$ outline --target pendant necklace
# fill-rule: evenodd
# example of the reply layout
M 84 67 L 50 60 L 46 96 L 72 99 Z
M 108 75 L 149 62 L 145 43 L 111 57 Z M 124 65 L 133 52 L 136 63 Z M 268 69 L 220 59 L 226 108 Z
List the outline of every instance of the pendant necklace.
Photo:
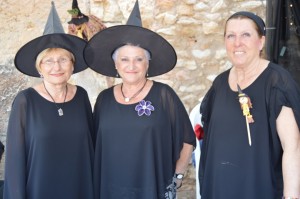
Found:
M 141 89 L 138 90 L 133 96 L 129 97 L 125 97 L 124 93 L 123 92 L 123 82 L 121 85 L 121 92 L 125 102 L 129 102 L 130 100 L 134 98 L 142 91 L 146 84 L 148 80 L 147 78 L 144 84 L 141 88 Z
M 60 108 L 57 104 L 54 99 L 46 88 L 44 81 L 43 80 L 43 84 L 46 91 L 53 101 L 58 110 L 58 114 L 59 116 L 63 116 L 63 112 L 62 108 Z M 68 90 L 67 84 L 66 86 L 66 91 L 64 99 L 64 102 L 62 103 L 65 103 Z

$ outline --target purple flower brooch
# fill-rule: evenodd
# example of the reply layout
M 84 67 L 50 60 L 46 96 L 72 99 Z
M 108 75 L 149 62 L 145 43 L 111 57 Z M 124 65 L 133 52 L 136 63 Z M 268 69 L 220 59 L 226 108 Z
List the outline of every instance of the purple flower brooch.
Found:
M 138 116 L 142 116 L 144 114 L 148 116 L 152 115 L 151 114 L 151 111 L 154 111 L 154 107 L 152 106 L 150 101 L 148 101 L 142 100 L 142 102 L 141 100 L 137 106 L 136 104 L 135 111 L 137 111 L 138 115 Z

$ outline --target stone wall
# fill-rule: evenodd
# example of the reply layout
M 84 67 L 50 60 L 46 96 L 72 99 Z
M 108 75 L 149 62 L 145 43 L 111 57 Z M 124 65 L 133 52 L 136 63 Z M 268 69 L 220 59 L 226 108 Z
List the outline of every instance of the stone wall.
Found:
M 178 55 L 178 61 L 176 67 L 171 72 L 151 79 L 169 84 L 177 93 L 183 102 L 188 112 L 199 102 L 209 88 L 214 77 L 231 66 L 226 59 L 226 54 L 223 43 L 223 31 L 225 19 L 235 11 L 245 10 L 254 11 L 264 18 L 266 9 L 266 2 L 262 0 L 139 0 L 143 26 L 157 32 L 167 39 L 174 47 Z M 42 35 L 51 5 L 49 0 L 25 0 L 21 1 L 15 0 L 1 0 L 0 5 L 1 30 L 0 37 L 1 48 L 0 53 L 0 99 L 1 103 L 0 110 L 0 139 L 5 145 L 7 121 L 9 116 L 11 104 L 17 92 L 41 80 L 37 78 L 26 77 L 14 68 L 13 59 L 18 49 L 27 42 Z M 125 24 L 136 0 L 78 0 L 79 7 L 84 14 L 93 14 L 103 20 L 104 24 L 108 27 L 121 24 Z M 93 105 L 99 92 L 118 81 L 112 79 L 108 79 L 88 69 L 83 72 L 73 76 L 71 82 L 83 86 L 88 92 Z M 56 0 L 55 4 L 63 26 L 67 31 L 67 22 L 71 19 L 67 11 L 71 6 L 71 1 Z M 180 198 L 194 198 L 188 196 L 186 190 L 194 191 L 194 187 L 186 187 L 182 192 L 186 193 Z M 3 164 L 5 160 L 5 155 L 0 166 L 0 178 L 3 178 Z M 194 173 L 191 169 L 188 182 L 194 183 Z

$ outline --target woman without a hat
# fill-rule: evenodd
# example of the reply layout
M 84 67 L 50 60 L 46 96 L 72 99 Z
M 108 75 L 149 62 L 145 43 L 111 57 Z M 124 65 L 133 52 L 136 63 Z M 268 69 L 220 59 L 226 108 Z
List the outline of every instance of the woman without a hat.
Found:
M 262 52 L 265 43 L 266 29 L 264 21 L 254 13 L 246 11 L 241 11 L 233 14 L 226 20 L 224 35 L 224 40 L 228 58 L 232 64 L 231 68 L 218 75 L 202 101 L 200 110 L 202 117 L 204 132 L 203 146 L 201 152 L 199 175 L 201 198 L 210 199 L 229 198 L 258 199 L 300 199 L 300 134 L 299 130 L 300 124 L 300 88 L 289 73 L 281 66 L 271 62 L 262 57 Z

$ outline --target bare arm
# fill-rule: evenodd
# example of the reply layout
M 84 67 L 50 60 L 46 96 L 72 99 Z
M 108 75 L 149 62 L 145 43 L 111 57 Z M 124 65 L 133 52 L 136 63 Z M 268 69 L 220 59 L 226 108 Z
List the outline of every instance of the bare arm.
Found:
M 190 161 L 193 149 L 193 146 L 189 144 L 185 143 L 184 143 L 183 147 L 180 153 L 180 158 L 177 160 L 175 173 L 177 173 L 184 174 L 187 169 L 189 162 Z M 179 183 L 177 180 L 177 184 L 179 188 L 181 185 L 181 180 Z
M 281 111 L 277 119 L 276 124 L 278 133 L 281 143 L 283 149 L 282 166 L 283 171 L 284 191 L 284 196 L 287 197 L 300 198 L 300 135 L 299 128 L 297 125 L 292 109 L 284 106 Z

